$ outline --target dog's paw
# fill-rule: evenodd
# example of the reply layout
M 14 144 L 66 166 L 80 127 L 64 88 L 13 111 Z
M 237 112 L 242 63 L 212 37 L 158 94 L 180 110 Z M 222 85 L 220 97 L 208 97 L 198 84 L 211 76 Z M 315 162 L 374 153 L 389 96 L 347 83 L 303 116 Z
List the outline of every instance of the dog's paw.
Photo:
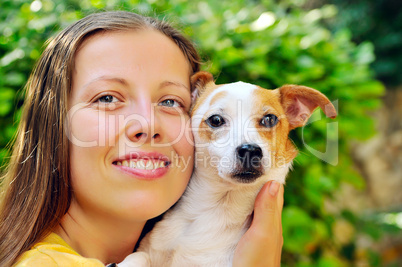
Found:
M 150 259 L 149 255 L 147 253 L 143 252 L 137 252 L 127 256 L 122 262 L 117 264 L 118 267 L 149 267 L 151 266 Z

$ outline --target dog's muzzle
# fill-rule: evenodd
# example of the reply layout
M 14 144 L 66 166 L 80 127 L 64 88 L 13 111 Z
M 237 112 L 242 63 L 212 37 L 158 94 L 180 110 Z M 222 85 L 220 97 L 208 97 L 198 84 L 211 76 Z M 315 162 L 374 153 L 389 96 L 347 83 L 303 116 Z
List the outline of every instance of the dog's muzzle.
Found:
M 247 143 L 239 146 L 236 149 L 237 166 L 233 177 L 239 181 L 247 183 L 252 182 L 263 174 L 262 162 L 263 154 L 262 150 L 259 145 Z

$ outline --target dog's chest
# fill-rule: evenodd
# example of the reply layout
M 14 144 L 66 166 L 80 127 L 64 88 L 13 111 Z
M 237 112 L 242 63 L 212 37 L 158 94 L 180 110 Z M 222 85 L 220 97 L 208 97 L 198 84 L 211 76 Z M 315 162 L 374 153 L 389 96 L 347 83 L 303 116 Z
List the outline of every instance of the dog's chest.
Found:
M 223 211 L 214 210 L 216 211 L 204 214 L 204 218 L 188 221 L 184 225 L 183 232 L 177 239 L 176 247 L 172 253 L 172 262 L 171 266 L 191 266 L 225 266 L 231 262 L 237 244 L 246 230 L 248 229 L 249 223 L 249 219 L 244 223 L 228 224 Z

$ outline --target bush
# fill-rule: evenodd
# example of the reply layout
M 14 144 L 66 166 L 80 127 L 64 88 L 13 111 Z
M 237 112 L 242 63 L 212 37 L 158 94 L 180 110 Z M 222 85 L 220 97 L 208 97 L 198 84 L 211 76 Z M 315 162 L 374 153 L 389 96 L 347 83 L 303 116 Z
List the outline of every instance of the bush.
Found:
M 349 152 L 351 140 L 368 138 L 374 134 L 374 123 L 369 113 L 380 106 L 379 96 L 383 93 L 383 85 L 374 79 L 369 65 L 373 60 L 373 44 L 363 41 L 359 46 L 352 43 L 349 31 L 345 28 L 333 33 L 325 27 L 321 20 L 336 17 L 337 10 L 334 6 L 328 5 L 309 11 L 302 10 L 303 0 L 271 1 L 241 1 L 237 0 L 205 1 L 185 1 L 83 0 L 53 1 L 49 0 L 21 1 L 3 0 L 0 15 L 0 66 L 0 157 L 7 159 L 8 152 L 5 148 L 14 134 L 22 101 L 22 94 L 18 93 L 26 81 L 33 64 L 42 51 L 44 41 L 61 28 L 95 10 L 104 9 L 123 9 L 148 13 L 174 20 L 183 27 L 183 31 L 195 41 L 205 60 L 204 69 L 213 72 L 219 84 L 239 80 L 257 84 L 266 88 L 275 88 L 287 83 L 301 84 L 315 88 L 326 94 L 338 106 L 339 116 L 334 122 L 324 118 L 321 111 L 315 112 L 306 128 L 293 131 L 291 137 L 301 151 L 296 159 L 285 190 L 285 206 L 283 212 L 283 231 L 284 237 L 283 266 L 355 266 L 357 259 L 357 249 L 356 236 L 362 234 L 375 238 L 382 230 L 372 231 L 372 227 L 358 227 L 355 223 L 370 225 L 365 221 L 361 221 L 360 215 L 344 210 L 329 212 L 324 203 L 330 201 L 343 183 L 348 183 L 359 189 L 363 189 L 366 183 L 355 170 Z M 366 250 L 361 257 L 372 266 L 381 266 L 378 255 Z
M 374 44 L 374 49 L 376 60 L 371 63 L 371 65 L 376 74 L 376 77 L 386 84 L 388 89 L 398 88 L 402 83 L 402 77 L 399 72 L 402 66 L 402 53 L 400 48 L 402 45 L 402 14 L 402 3 L 397 0 L 358 0 L 352 1 L 338 0 L 326 1 L 323 2 L 330 2 L 339 7 L 340 10 L 338 19 L 328 19 L 328 25 L 334 30 L 347 27 L 353 33 L 352 40 L 358 43 L 364 42 L 368 40 Z

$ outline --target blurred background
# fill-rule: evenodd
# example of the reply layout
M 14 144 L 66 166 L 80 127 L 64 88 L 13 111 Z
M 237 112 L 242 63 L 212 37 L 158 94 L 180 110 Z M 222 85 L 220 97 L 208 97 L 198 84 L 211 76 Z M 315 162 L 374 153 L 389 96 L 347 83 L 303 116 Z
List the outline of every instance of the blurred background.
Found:
M 128 10 L 162 18 L 172 22 L 195 42 L 204 60 L 203 69 L 212 72 L 219 83 L 242 81 L 258 84 L 265 88 L 275 88 L 287 83 L 301 84 L 318 89 L 328 96 L 338 108 L 339 116 L 334 121 L 324 118 L 322 111 L 315 112 L 307 126 L 292 132 L 291 137 L 300 150 L 285 189 L 285 206 L 283 212 L 283 224 L 284 244 L 282 266 L 402 266 L 402 74 L 402 2 L 398 0 L 237 0 L 173 1 L 155 0 L 142 1 L 128 0 L 0 0 L 0 161 L 3 169 L 8 160 L 10 143 L 16 131 L 24 95 L 23 88 L 34 64 L 44 49 L 45 41 L 66 26 L 88 14 L 105 10 Z

